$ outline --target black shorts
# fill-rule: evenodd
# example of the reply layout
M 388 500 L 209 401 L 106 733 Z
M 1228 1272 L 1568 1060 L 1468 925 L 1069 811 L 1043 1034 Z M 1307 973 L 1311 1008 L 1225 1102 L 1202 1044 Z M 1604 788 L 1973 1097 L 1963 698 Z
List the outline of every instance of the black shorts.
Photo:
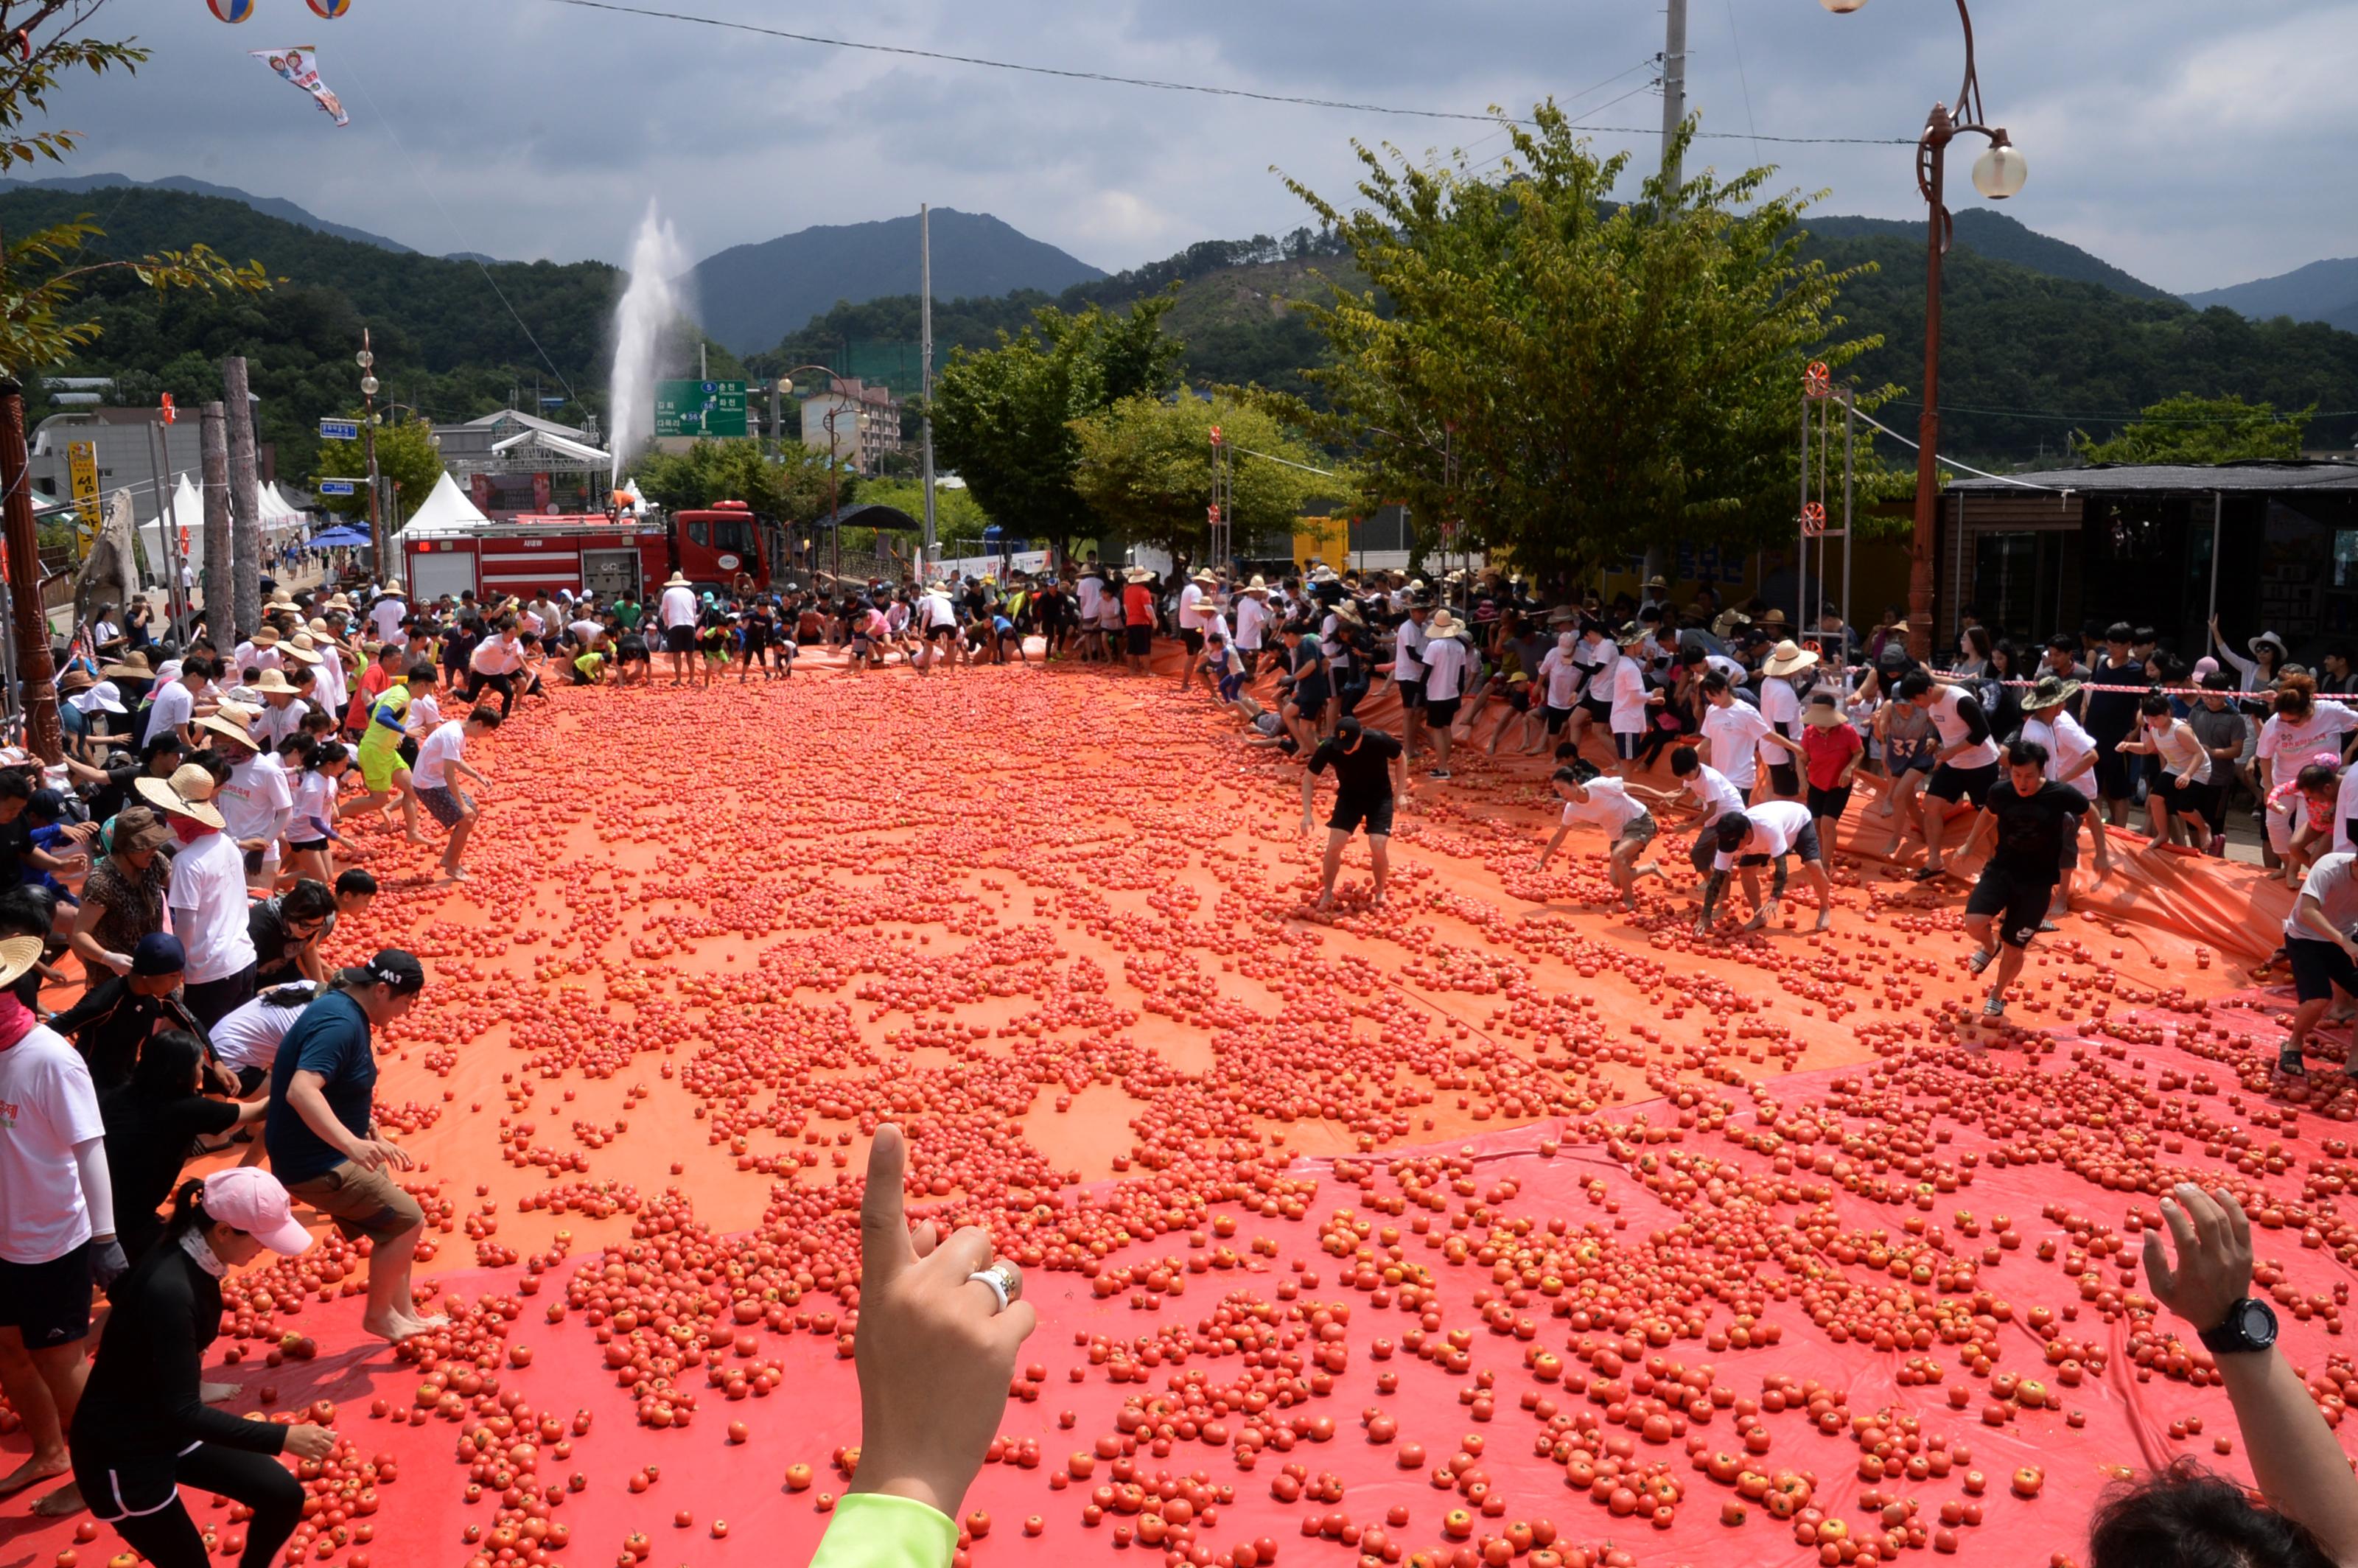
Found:
M 1204 634 L 1200 629 L 1183 628 L 1181 632 L 1181 639 L 1190 655 L 1198 654 L 1202 651 L 1205 642 Z
M 958 630 L 955 625 L 947 624 L 931 626 L 926 633 L 927 640 L 937 641 L 952 639 L 956 637 Z
M 1369 796 L 1339 793 L 1327 825 L 1331 828 L 1347 832 L 1362 827 L 1369 838 L 1389 837 L 1392 828 L 1395 803 L 1393 795 Z
M 2148 795 L 2148 801 L 2158 801 L 2164 813 L 2197 817 L 2208 824 L 2222 795 L 2219 784 L 2208 782 L 2188 784 L 2183 789 L 2178 787 L 2174 775 L 2165 775 L 2153 782 Z
M 1780 797 L 1791 797 L 1801 794 L 1801 781 L 1796 763 L 1790 761 L 1770 762 L 1768 769 L 1771 789 Z
M 2026 947 L 2046 918 L 2056 883 L 2022 878 L 1996 864 L 1985 866 L 1966 902 L 1966 914 L 1996 919 L 1996 931 L 2001 942 L 2019 948 Z
M 2287 936 L 2285 946 L 2299 1000 L 2305 1002 L 2330 1000 L 2336 987 L 2358 996 L 2358 963 L 2338 944 L 2325 940 Z
M 1613 736 L 1617 758 L 1622 761 L 1635 761 L 1645 738 L 1642 734 L 1616 732 Z
M 271 1078 L 271 1068 L 260 1065 L 245 1065 L 235 1069 L 238 1099 L 243 1100 L 253 1095 Z
M 1142 624 L 1125 626 L 1125 650 L 1130 656 L 1143 657 L 1151 654 L 1152 643 L 1152 627 Z
M 617 642 L 618 662 L 625 664 L 633 663 L 646 664 L 651 663 L 651 654 L 649 645 L 644 638 L 637 636 L 624 636 Z
M 1834 788 L 1821 788 L 1813 784 L 1808 789 L 1807 805 L 1812 818 L 1839 818 L 1845 814 L 1855 786 L 1844 785 Z
M 289 846 L 295 852 L 303 853 L 324 851 L 330 843 L 329 839 L 323 838 L 298 841 L 292 841 Z
M 665 646 L 668 653 L 678 654 L 689 654 L 695 651 L 697 630 L 694 626 L 670 626 L 664 629 Z
M 1504 699 L 1512 710 L 1518 713 L 1528 713 L 1532 703 L 1528 685 L 1521 683 L 1509 683 L 1504 694 Z
M 1422 677 L 1411 680 L 1396 680 L 1395 685 L 1404 711 L 1417 711 L 1424 706 L 1424 685 Z
M 1543 708 L 1546 719 L 1546 732 L 1552 736 L 1560 735 L 1563 730 L 1574 709 L 1567 708 L 1561 708 L 1550 706 Z
M 1459 696 L 1444 698 L 1427 698 L 1423 706 L 1427 723 L 1437 728 L 1445 728 L 1451 724 L 1457 714 L 1462 699 Z
M 1323 677 L 1313 681 L 1297 684 L 1293 690 L 1293 699 L 1297 709 L 1304 718 L 1315 718 L 1321 716 L 1331 697 L 1331 692 L 1327 683 Z
M 1588 696 L 1582 698 L 1579 704 L 1580 708 L 1587 712 L 1595 722 L 1610 724 L 1612 705 L 1609 697 Z
M 1975 808 L 1985 806 L 1989 794 L 2000 781 L 2001 769 L 1996 762 L 1979 766 L 1961 769 L 1948 763 L 1936 764 L 1924 789 L 1925 794 L 1952 804 L 1968 799 Z
M 17 1327 L 27 1349 L 38 1350 L 81 1341 L 90 1329 L 92 1279 L 89 1241 L 56 1259 L 37 1264 L 20 1264 L 0 1260 L 0 1326 Z

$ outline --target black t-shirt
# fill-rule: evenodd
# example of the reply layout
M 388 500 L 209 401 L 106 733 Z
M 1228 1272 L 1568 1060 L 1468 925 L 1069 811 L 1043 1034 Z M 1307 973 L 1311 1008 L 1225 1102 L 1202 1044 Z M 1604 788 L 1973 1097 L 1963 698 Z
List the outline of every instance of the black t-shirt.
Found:
M 2133 691 L 2091 691 L 2086 694 L 2085 726 L 2095 738 L 2116 740 L 2125 736 L 2137 726 L 2139 692 Z M 2105 655 L 2098 658 L 2091 678 L 2103 684 L 2143 688 L 2148 682 L 2142 665 L 2133 660 L 2115 665 Z
M 2010 778 L 2000 782 L 1989 794 L 1985 808 L 1996 816 L 1997 842 L 1990 863 L 2009 876 L 2023 881 L 2052 883 L 2058 880 L 2064 844 L 2078 832 L 2078 819 L 2087 814 L 2090 803 L 2076 788 L 2050 780 L 2027 797 L 2017 790 Z
M 27 862 L 27 858 L 34 848 L 31 838 L 32 827 L 27 811 L 20 810 L 13 819 L 0 826 L 0 885 L 15 886 L 27 881 L 38 880 L 38 874 Z
M 130 1257 L 138 1258 L 161 1232 L 164 1224 L 157 1212 L 168 1200 L 196 1139 L 222 1134 L 237 1124 L 240 1108 L 231 1102 L 192 1095 L 159 1101 L 122 1087 L 102 1094 L 100 1105 L 118 1235 Z
M 288 933 L 283 913 L 282 898 L 276 897 L 255 902 L 249 911 L 249 936 L 256 949 L 259 976 L 293 975 L 296 962 L 295 954 L 305 943 Z M 333 932 L 336 914 L 330 910 L 315 939 L 322 942 Z
M 93 792 L 89 803 L 92 820 L 105 822 L 120 813 L 130 801 L 135 780 L 145 768 L 135 757 L 124 756 L 106 767 L 107 782 Z
M 1357 746 L 1347 752 L 1341 738 L 1331 738 L 1322 742 L 1312 755 L 1307 765 L 1314 774 L 1334 767 L 1339 793 L 1357 798 L 1390 798 L 1393 793 L 1390 762 L 1403 752 L 1401 742 L 1385 731 L 1363 729 Z

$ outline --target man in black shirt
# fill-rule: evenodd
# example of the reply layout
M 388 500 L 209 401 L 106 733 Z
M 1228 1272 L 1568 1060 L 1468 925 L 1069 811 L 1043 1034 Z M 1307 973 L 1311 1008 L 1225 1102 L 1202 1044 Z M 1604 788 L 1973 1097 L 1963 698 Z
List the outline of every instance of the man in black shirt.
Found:
M 1343 851 L 1354 830 L 1363 826 L 1368 841 L 1373 881 L 1372 903 L 1380 906 L 1388 874 L 1388 849 L 1396 796 L 1406 792 L 1405 751 L 1399 740 L 1383 731 L 1366 729 L 1357 718 L 1339 719 L 1333 736 L 1320 743 L 1309 757 L 1303 781 L 1301 832 L 1309 833 L 1314 822 L 1313 800 L 1316 776 L 1331 766 L 1336 776 L 1336 800 L 1328 822 L 1329 835 L 1322 869 L 1321 911 L 1331 907 Z
M 2099 883 L 2111 873 L 2104 822 L 2075 787 L 2046 779 L 2047 748 L 2036 742 L 2017 740 L 2006 748 L 2007 777 L 1989 792 L 1963 851 L 1970 854 L 1987 827 L 1996 825 L 1996 843 L 1968 900 L 1963 922 L 1978 946 L 1971 965 L 1977 975 L 1996 960 L 1997 972 L 1983 1012 L 1993 1021 L 2004 1015 L 2006 989 L 2020 970 L 2028 943 L 2043 925 L 2055 888 L 2069 868 L 2076 865 L 2079 827 L 2084 816 L 2093 835 Z

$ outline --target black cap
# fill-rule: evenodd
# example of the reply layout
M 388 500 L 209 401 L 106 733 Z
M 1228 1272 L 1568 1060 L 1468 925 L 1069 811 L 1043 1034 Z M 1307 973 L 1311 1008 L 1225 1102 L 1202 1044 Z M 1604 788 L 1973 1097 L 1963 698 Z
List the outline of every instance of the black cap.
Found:
M 412 995 L 421 991 L 426 982 L 426 975 L 419 958 L 406 950 L 388 948 L 378 951 L 368 962 L 363 969 L 371 980 L 389 986 L 396 995 Z
M 1336 732 L 1338 736 L 1354 737 L 1361 733 L 1363 727 L 1361 722 L 1356 716 L 1343 716 L 1336 720 Z
M 132 973 L 140 977 L 152 978 L 182 973 L 185 968 L 185 954 L 182 943 L 174 935 L 165 933 L 152 933 L 139 939 L 132 953 Z

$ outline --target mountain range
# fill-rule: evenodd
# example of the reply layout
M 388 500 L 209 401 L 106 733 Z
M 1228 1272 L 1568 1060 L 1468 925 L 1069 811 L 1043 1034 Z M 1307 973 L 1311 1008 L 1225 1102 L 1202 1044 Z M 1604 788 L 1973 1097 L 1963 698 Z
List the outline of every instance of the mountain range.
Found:
M 17 189 L 46 190 L 79 194 L 119 189 L 176 191 L 240 202 L 262 213 L 323 233 L 400 254 L 419 254 L 396 241 L 361 229 L 321 219 L 295 203 L 281 198 L 258 197 L 240 189 L 180 176 L 154 180 L 136 180 L 116 172 L 27 179 L 0 179 L 0 194 Z
M 2319 320 L 2346 330 L 2358 331 L 2358 257 L 2319 261 L 2278 276 L 2186 296 L 2187 301 L 2200 308 L 2221 304 L 2256 319 L 2286 315 L 2296 320 Z

